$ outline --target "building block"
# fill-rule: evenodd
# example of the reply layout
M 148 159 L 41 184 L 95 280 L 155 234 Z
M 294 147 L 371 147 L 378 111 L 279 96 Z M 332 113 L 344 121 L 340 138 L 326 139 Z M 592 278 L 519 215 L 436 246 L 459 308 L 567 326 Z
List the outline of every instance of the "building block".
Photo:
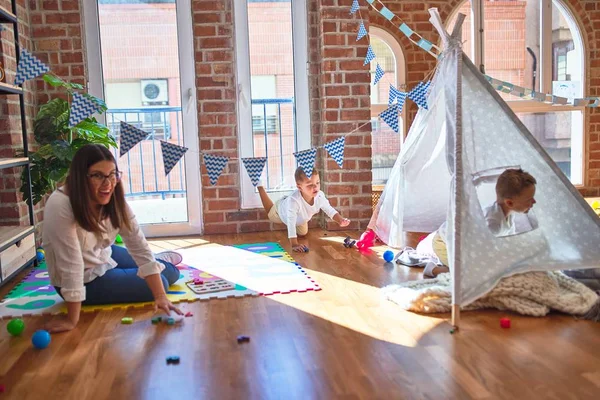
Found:
M 151 321 L 152 323 L 153 324 L 157 324 L 162 321 L 162 317 L 158 316 L 159 317 L 153 317 Z
M 133 318 L 129 317 L 125 317 L 121 319 L 121 323 L 124 324 L 132 324 L 133 322 Z
M 240 343 L 248 342 L 250 341 L 250 337 L 249 336 L 245 336 L 241 335 L 237 337 L 237 342 Z
M 511 322 L 509 318 L 501 318 L 500 321 L 500 326 L 505 329 L 507 329 L 511 327 Z
M 174 364 L 176 365 L 180 363 L 180 357 L 178 356 L 168 356 L 166 360 L 167 365 Z

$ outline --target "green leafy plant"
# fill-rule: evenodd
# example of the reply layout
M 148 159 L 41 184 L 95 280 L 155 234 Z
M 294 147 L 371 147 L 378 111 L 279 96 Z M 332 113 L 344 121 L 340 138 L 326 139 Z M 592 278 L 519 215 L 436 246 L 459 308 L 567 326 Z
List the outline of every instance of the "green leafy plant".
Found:
M 117 147 L 115 139 L 109 135 L 109 128 L 99 122 L 93 117 L 88 117 L 73 127 L 69 127 L 70 109 L 69 102 L 61 98 L 55 98 L 41 106 L 34 120 L 34 137 L 39 146 L 38 151 L 29 154 L 32 164 L 30 169 L 32 190 L 30 198 L 27 186 L 26 170 L 23 171 L 21 191 L 27 203 L 37 204 L 47 194 L 55 190 L 65 179 L 74 154 L 81 147 L 87 144 L 101 144 L 107 147 Z M 82 85 L 74 83 L 69 83 L 54 75 L 47 74 L 42 77 L 49 85 L 66 90 L 70 99 L 75 91 L 83 89 Z M 101 114 L 106 111 L 107 107 L 104 101 L 86 93 L 78 92 L 98 104 Z

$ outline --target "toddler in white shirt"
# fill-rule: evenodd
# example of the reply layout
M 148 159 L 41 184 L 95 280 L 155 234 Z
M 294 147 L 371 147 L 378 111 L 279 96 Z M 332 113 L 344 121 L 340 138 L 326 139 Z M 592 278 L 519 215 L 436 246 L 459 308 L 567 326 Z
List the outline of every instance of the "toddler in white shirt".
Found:
M 322 191 L 320 191 L 320 180 L 318 172 L 314 168 L 310 179 L 306 174 L 302 168 L 298 167 L 295 172 L 295 180 L 298 188 L 290 195 L 279 200 L 274 204 L 261 184 L 257 187 L 263 206 L 268 215 L 270 221 L 276 223 L 284 223 L 287 227 L 288 235 L 293 251 L 300 252 L 307 252 L 309 247 L 298 243 L 298 236 L 304 237 L 308 232 L 308 221 L 322 209 L 327 216 L 338 223 L 342 227 L 349 226 L 350 220 L 344 218 L 332 207 Z
M 514 213 L 528 213 L 535 203 L 535 194 L 537 181 L 533 176 L 521 169 L 507 169 L 500 175 L 496 184 L 496 190 L 497 200 L 491 205 L 484 209 L 484 216 L 488 227 L 493 234 L 498 237 L 507 236 L 516 234 L 514 219 Z M 448 264 L 449 266 L 446 242 L 446 222 L 444 222 L 440 228 L 431 234 L 433 251 L 443 265 L 433 267 L 433 264 L 424 270 L 424 276 L 436 276 L 440 273 L 449 272 Z

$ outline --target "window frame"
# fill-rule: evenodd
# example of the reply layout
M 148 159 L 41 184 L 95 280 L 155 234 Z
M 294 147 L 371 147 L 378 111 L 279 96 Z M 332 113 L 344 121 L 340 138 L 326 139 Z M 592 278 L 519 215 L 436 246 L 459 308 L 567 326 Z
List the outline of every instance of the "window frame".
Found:
M 307 0 L 291 0 L 293 58 L 294 68 L 294 107 L 296 135 L 295 139 L 296 151 L 307 150 L 312 147 L 308 67 L 308 11 Z M 250 50 L 249 46 L 248 0 L 234 0 L 234 18 L 237 85 L 238 107 L 238 137 L 240 158 L 253 157 L 253 134 L 251 92 Z M 240 160 L 239 174 L 240 178 L 241 209 L 251 209 L 263 207 L 259 196 Z M 273 202 L 289 194 L 294 190 L 268 190 Z M 261 177 L 265 178 L 266 168 Z
M 204 230 L 202 205 L 201 201 L 202 195 L 200 172 L 200 163 L 198 154 L 199 144 L 199 138 L 198 117 L 196 95 L 193 22 L 191 8 L 191 0 L 175 0 L 177 27 L 177 36 L 179 51 L 179 66 L 181 95 L 182 125 L 185 146 L 191 150 L 184 156 L 185 164 L 187 212 L 188 220 L 184 222 L 143 224 L 139 226 L 147 237 L 158 237 L 182 235 L 202 234 Z M 101 99 L 105 99 L 100 30 L 98 0 L 84 1 L 82 7 L 84 22 L 85 48 L 88 72 L 87 88 L 89 93 Z M 106 124 L 106 117 L 103 113 L 97 120 Z
M 553 58 L 552 45 L 552 4 L 565 16 L 573 37 L 575 47 L 580 46 L 581 50 L 580 61 L 582 67 L 581 80 L 581 97 L 584 96 L 586 85 L 586 75 L 587 59 L 585 42 L 581 34 L 582 30 L 577 19 L 569 7 L 560 0 L 539 0 L 540 7 L 540 91 L 544 93 L 552 93 L 552 62 Z M 517 100 L 513 101 L 507 100 L 506 102 L 515 114 L 524 113 L 542 113 L 576 111 L 582 111 L 582 130 L 579 137 L 571 137 L 571 150 L 576 149 L 576 155 L 581 161 L 581 172 L 580 181 L 572 183 L 576 187 L 584 187 L 587 177 L 585 166 L 587 162 L 587 136 L 585 130 L 586 111 L 587 107 L 570 105 L 549 104 L 533 100 Z M 481 72 L 485 72 L 485 42 L 484 21 L 485 15 L 484 0 L 471 0 L 471 17 L 472 25 L 470 41 L 474 64 L 478 67 Z M 461 6 L 469 0 L 465 0 L 456 6 L 448 21 L 453 21 Z

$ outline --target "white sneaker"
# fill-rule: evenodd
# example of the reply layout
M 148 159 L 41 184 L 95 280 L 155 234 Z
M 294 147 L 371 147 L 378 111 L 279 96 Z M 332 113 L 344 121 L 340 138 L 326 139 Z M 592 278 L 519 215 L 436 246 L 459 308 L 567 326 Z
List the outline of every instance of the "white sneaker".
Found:
M 178 253 L 174 251 L 165 251 L 154 255 L 157 260 L 160 260 L 176 265 L 180 264 L 183 260 L 181 255 Z

